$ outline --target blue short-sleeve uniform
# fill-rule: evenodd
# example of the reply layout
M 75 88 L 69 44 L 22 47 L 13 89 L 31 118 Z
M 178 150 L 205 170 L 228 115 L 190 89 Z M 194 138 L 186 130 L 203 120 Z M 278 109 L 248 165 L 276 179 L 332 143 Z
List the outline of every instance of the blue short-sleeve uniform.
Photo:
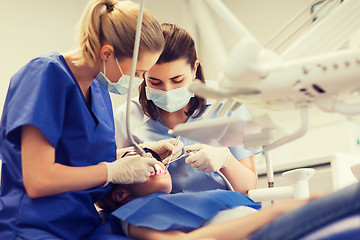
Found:
M 197 170 L 190 165 L 185 163 L 185 159 L 184 158 L 172 163 L 169 167 L 169 172 L 171 173 L 173 189 L 172 190 L 173 193 L 182 192 L 194 192 L 218 189 L 227 189 L 226 183 L 224 181 L 217 173 L 206 173 Z M 139 142 L 152 141 L 164 140 L 177 137 L 168 133 L 169 128 L 164 125 L 159 117 L 155 121 L 143 114 L 139 101 L 135 98 L 131 101 L 130 112 L 130 124 L 133 136 L 134 139 Z M 115 112 L 115 123 L 117 148 L 122 148 L 130 145 L 127 138 L 126 128 L 123 123 L 126 121 L 126 104 L 122 104 Z M 251 156 L 258 152 L 258 150 L 246 150 L 242 144 L 238 146 L 230 147 L 229 149 L 236 159 L 240 160 Z M 250 118 L 250 117 L 245 106 L 244 105 L 234 111 L 229 111 L 226 116 L 232 116 L 241 117 L 245 120 Z M 186 147 L 200 142 L 182 137 L 180 139 Z M 220 107 L 208 117 L 209 119 L 214 118 L 219 114 Z M 203 117 L 195 118 L 190 117 L 187 122 L 199 121 L 203 120 Z M 206 111 L 210 109 L 208 104 Z
M 93 203 L 103 197 L 110 188 L 97 187 L 82 191 L 75 191 L 57 195 L 32 199 L 27 195 L 23 184 L 21 164 L 21 127 L 25 125 L 32 125 L 38 128 L 55 149 L 55 162 L 69 166 L 86 166 L 95 165 L 103 161 L 114 161 L 116 154 L 115 134 L 111 101 L 108 92 L 104 90 L 96 80 L 91 84 L 91 106 L 88 107 L 80 88 L 63 56 L 57 53 L 52 53 L 33 59 L 12 77 L 4 106 L 0 129 L 0 157 L 3 161 L 1 180 L 0 211 L 0 226 L 1 238 L 6 239 L 85 239 L 101 222 Z

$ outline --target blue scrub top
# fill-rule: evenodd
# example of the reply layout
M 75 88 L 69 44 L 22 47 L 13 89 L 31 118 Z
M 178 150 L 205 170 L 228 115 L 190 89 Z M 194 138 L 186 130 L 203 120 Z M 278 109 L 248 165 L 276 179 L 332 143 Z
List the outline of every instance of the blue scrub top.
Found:
M 13 239 L 20 237 L 27 239 L 85 239 L 101 222 L 93 203 L 103 197 L 111 186 L 105 188 L 97 187 L 83 191 L 77 191 L 51 196 L 32 199 L 26 193 L 23 182 L 21 164 L 21 126 L 26 125 L 33 125 L 40 130 L 55 149 L 55 162 L 69 166 L 86 166 L 95 165 L 103 161 L 114 161 L 116 154 L 116 147 L 114 135 L 114 125 L 111 100 L 108 92 L 102 88 L 97 81 L 93 81 L 91 88 L 91 108 L 88 107 L 81 90 L 70 69 L 61 55 L 57 53 L 51 53 L 32 60 L 12 77 L 5 102 L 0 128 L 0 157 L 3 162 L 1 180 L 0 211 L 0 231 L 2 239 Z
M 227 189 L 225 181 L 216 173 L 206 173 L 197 170 L 190 165 L 185 163 L 185 157 L 173 163 L 169 167 L 169 171 L 171 175 L 173 187 L 172 189 L 172 193 L 183 192 L 194 192 L 218 189 Z M 139 142 L 151 141 L 157 141 L 165 139 L 175 138 L 175 136 L 168 133 L 169 128 L 164 125 L 159 117 L 155 121 L 143 114 L 140 103 L 137 98 L 133 98 L 131 103 L 130 110 L 131 128 L 134 139 Z M 122 104 L 115 113 L 116 144 L 118 148 L 130 146 L 127 137 L 126 126 L 123 124 L 126 120 L 126 104 Z M 242 144 L 238 146 L 230 147 L 229 148 L 234 157 L 239 160 L 249 157 L 259 152 L 259 149 L 251 150 L 246 150 Z M 246 107 L 243 105 L 234 111 L 228 111 L 226 116 L 231 116 L 240 117 L 246 120 L 251 118 L 247 111 Z M 182 137 L 180 139 L 186 147 L 200 142 Z M 221 106 L 207 118 L 210 119 L 217 117 L 221 107 Z M 204 120 L 203 117 L 195 118 L 190 117 L 187 122 L 191 122 Z M 210 103 L 208 105 L 206 111 L 209 110 Z

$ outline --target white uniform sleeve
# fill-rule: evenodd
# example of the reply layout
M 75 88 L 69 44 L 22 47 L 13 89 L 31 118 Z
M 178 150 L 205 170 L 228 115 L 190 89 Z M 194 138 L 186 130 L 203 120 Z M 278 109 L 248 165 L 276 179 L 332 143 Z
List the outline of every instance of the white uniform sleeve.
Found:
M 127 105 L 128 104 L 124 103 L 117 109 L 114 116 L 115 126 L 115 136 L 117 148 L 121 148 L 128 147 L 131 145 L 129 140 L 128 139 L 126 125 L 126 111 Z M 132 99 L 130 107 L 130 125 L 131 131 L 129 131 L 133 134 L 136 129 L 141 127 L 144 125 L 144 121 L 149 118 L 142 112 L 141 106 L 136 98 Z M 135 136 L 133 135 L 134 140 L 139 143 L 140 140 Z
M 126 103 L 124 103 L 117 109 L 114 116 L 115 124 L 115 136 L 117 148 L 122 148 L 130 146 L 130 144 L 127 137 L 126 124 Z
M 129 229 L 129 223 L 126 221 L 121 221 L 121 226 L 125 236 L 130 237 L 129 234 L 128 227 Z

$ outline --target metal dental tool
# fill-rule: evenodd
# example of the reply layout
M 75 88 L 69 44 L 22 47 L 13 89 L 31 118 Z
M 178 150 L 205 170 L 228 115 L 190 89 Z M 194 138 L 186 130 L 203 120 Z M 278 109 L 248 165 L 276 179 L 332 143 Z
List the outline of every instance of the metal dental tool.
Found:
M 188 152 L 187 152 L 181 155 L 175 159 L 170 161 L 166 164 L 165 169 L 164 168 L 165 172 L 166 172 L 170 164 L 171 163 L 172 163 L 183 158 L 186 158 L 191 155 L 195 153 L 191 151 L 190 151 Z
M 167 164 L 165 165 L 164 172 L 166 172 L 171 162 L 176 161 L 172 159 L 174 155 L 174 150 L 178 144 L 179 142 L 180 137 L 179 135 L 176 139 L 175 147 L 174 148 L 169 158 L 169 160 Z M 176 160 L 178 160 L 177 158 Z
M 146 156 L 146 153 L 144 149 L 137 143 L 135 141 L 132 134 L 131 135 L 130 120 L 130 113 L 131 97 L 132 99 L 131 92 L 132 86 L 134 77 L 135 77 L 136 66 L 138 58 L 139 47 L 140 41 L 141 30 L 143 15 L 144 10 L 145 0 L 141 0 L 141 2 L 139 6 L 139 11 L 136 29 L 136 33 L 135 37 L 133 54 L 132 61 L 130 77 L 129 84 L 129 89 L 127 98 L 126 119 L 126 124 L 127 136 L 132 146 L 138 151 L 141 156 Z

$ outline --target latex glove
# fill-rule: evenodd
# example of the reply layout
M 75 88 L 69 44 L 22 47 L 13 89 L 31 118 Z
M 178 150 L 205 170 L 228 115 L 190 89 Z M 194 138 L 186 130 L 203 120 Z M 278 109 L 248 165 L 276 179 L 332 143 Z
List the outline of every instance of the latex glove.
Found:
M 161 159 L 163 159 L 162 163 L 166 164 L 170 157 L 172 152 L 174 152 L 174 156 L 173 157 L 175 158 L 181 155 L 184 145 L 180 140 L 177 145 L 176 147 L 175 145 L 177 141 L 175 138 L 171 138 L 173 139 L 168 139 L 162 140 L 155 142 L 144 142 L 142 145 L 154 151 L 159 155 Z
M 185 151 L 197 151 L 185 159 L 185 162 L 198 170 L 208 173 L 215 172 L 226 166 L 229 160 L 230 156 L 230 150 L 226 147 L 214 147 L 209 145 L 203 144 L 195 144 L 190 146 L 185 147 Z
M 118 184 L 125 184 L 138 183 L 145 182 L 152 172 L 154 172 L 154 166 L 157 162 L 156 158 L 146 157 L 142 157 L 139 155 L 134 156 L 126 156 L 122 158 L 118 159 L 113 162 L 101 162 L 106 165 L 107 169 L 107 182 L 102 186 L 104 187 L 110 182 Z

